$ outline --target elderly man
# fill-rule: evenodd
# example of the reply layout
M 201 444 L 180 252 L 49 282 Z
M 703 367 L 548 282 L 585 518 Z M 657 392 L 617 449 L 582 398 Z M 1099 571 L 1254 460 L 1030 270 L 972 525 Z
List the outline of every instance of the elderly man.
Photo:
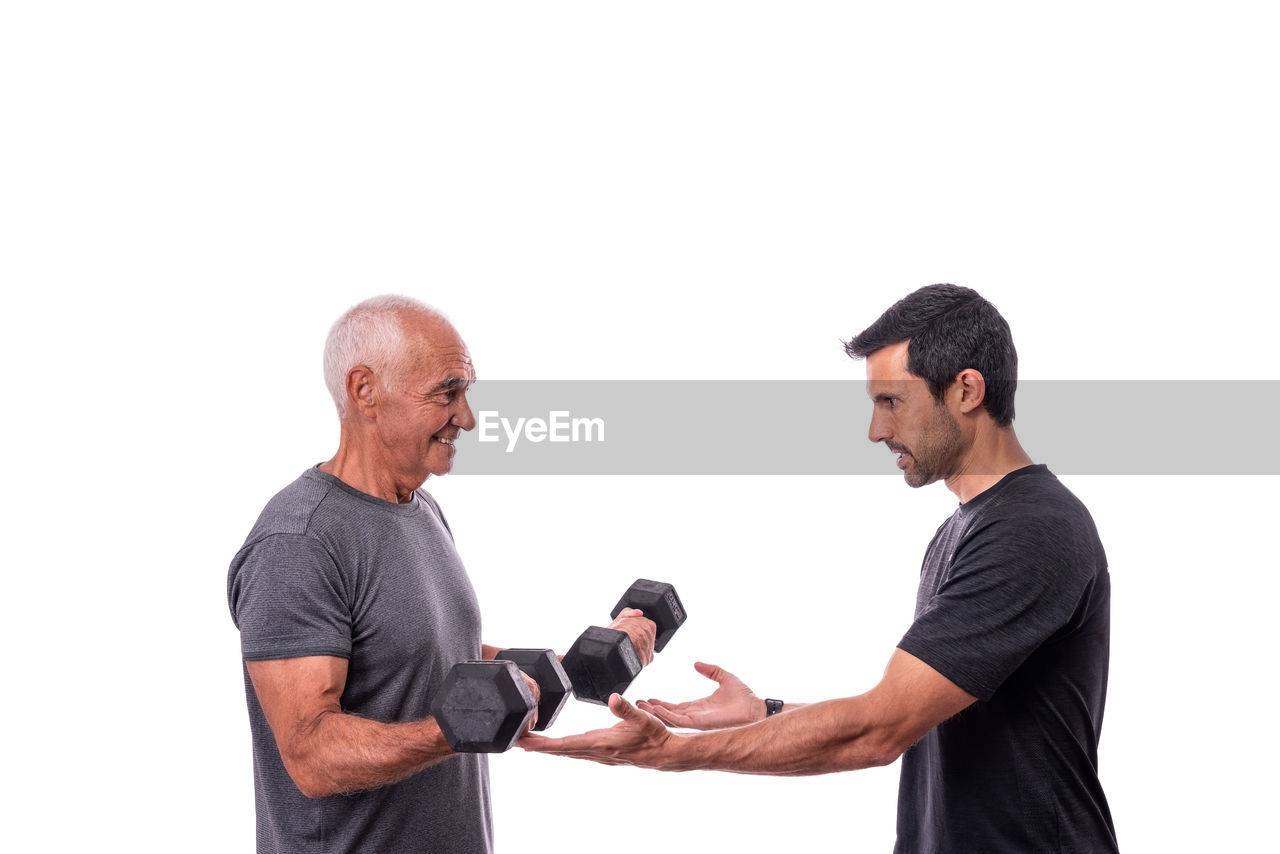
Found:
M 253 746 L 258 852 L 489 852 L 493 846 L 486 756 L 453 754 L 428 711 L 434 694 L 454 662 L 495 656 L 500 649 L 480 643 L 480 607 L 436 500 L 420 488 L 429 476 L 449 473 L 459 432 L 475 427 L 466 392 L 476 376 L 468 350 L 455 329 L 436 310 L 404 297 L 379 297 L 354 306 L 335 323 L 325 344 L 324 375 L 342 424 L 339 446 L 332 459 L 308 470 L 269 502 L 229 568 L 229 606 L 240 633 Z M 643 661 L 652 659 L 654 624 L 629 608 L 611 625 L 629 633 Z
M 665 770 L 709 769 L 761 774 L 808 775 L 885 765 L 901 757 L 897 852 L 1115 852 L 1113 821 L 1097 775 L 1097 751 L 1107 684 L 1110 588 L 1104 551 L 1086 508 L 1043 466 L 1034 466 L 1013 431 L 1016 356 L 1008 326 L 992 306 L 971 289 L 935 284 L 908 295 L 846 346 L 850 356 L 867 359 L 867 388 L 874 405 L 869 437 L 898 454 L 897 464 L 913 488 L 943 479 L 961 505 L 938 531 L 925 554 L 914 622 L 893 653 L 881 681 L 865 694 L 801 706 L 760 699 L 744 683 L 720 668 L 699 663 L 698 670 L 720 684 L 713 695 L 690 703 L 641 702 L 638 709 L 615 695 L 609 705 L 622 722 L 613 728 L 557 740 L 529 734 L 521 742 L 526 749 Z M 663 724 L 709 731 L 681 735 Z

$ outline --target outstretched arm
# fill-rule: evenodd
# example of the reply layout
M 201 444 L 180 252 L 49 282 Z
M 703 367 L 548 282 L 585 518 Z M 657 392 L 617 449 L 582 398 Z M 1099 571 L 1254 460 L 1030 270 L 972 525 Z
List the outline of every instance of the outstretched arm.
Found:
M 402 780 L 453 754 L 434 719 L 401 723 L 384 723 L 342 712 L 340 702 L 349 663 L 342 657 L 314 656 L 284 659 L 246 662 L 249 675 L 287 770 L 302 794 L 312 798 L 375 788 Z
M 667 770 L 720 770 L 742 773 L 796 776 L 820 774 L 889 764 L 930 729 L 973 703 L 975 699 L 918 658 L 896 649 L 879 685 L 863 695 L 817 703 L 745 726 L 703 733 L 681 734 L 668 730 L 661 721 L 615 695 L 610 701 L 610 708 L 622 721 L 614 727 L 556 740 L 529 734 L 519 744 L 527 750 L 555 753 L 610 764 L 626 764 Z

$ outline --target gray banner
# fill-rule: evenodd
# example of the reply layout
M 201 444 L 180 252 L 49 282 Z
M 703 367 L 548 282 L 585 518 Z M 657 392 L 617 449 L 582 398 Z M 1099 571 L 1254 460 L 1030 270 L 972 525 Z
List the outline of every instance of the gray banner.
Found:
M 684 474 L 707 475 L 772 474 L 796 475 L 899 474 L 891 452 L 867 439 L 872 407 L 863 381 L 493 381 L 474 384 L 468 394 L 478 427 L 459 438 L 454 474 Z M 1280 474 L 1280 381 L 1024 381 L 1018 386 L 1015 428 L 1024 447 L 1035 460 L 1062 474 Z

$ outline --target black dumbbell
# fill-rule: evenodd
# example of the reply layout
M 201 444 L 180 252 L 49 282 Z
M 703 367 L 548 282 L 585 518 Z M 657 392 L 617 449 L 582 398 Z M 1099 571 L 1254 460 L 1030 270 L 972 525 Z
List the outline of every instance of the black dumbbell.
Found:
M 432 713 L 451 748 L 457 752 L 502 752 L 510 748 L 526 728 L 535 703 L 521 672 L 528 674 L 539 685 L 540 701 L 536 704 L 538 716 L 534 729 L 541 732 L 553 723 L 571 690 L 571 684 L 555 653 L 548 649 L 509 649 L 500 651 L 494 661 L 467 661 L 456 664 L 450 671 L 432 703 Z
M 581 701 L 606 705 L 612 693 L 623 693 L 643 668 L 629 636 L 623 631 L 591 626 L 577 639 L 564 657 L 563 665 L 571 681 L 575 696 Z M 611 614 L 615 619 L 624 608 L 638 608 L 657 625 L 655 651 L 662 650 L 686 618 L 686 613 L 672 585 L 639 578 L 621 598 Z
M 538 684 L 540 697 L 537 707 L 537 719 L 533 729 L 538 732 L 549 728 L 558 716 L 572 689 L 571 683 L 557 655 L 550 649 L 511 648 L 500 651 L 495 659 L 512 661 Z
M 672 584 L 643 579 L 638 579 L 626 592 L 611 612 L 611 617 L 616 618 L 623 609 L 630 608 L 642 610 L 645 617 L 653 621 L 658 629 L 654 647 L 656 653 L 662 651 L 676 631 L 686 619 L 686 612 Z

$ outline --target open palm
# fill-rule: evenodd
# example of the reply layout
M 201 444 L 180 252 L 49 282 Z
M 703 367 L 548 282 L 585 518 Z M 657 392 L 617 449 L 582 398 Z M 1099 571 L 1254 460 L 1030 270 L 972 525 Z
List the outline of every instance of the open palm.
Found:
M 697 700 L 675 704 L 655 699 L 638 702 L 639 708 L 653 715 L 669 726 L 701 730 L 709 730 L 740 726 L 762 719 L 766 715 L 763 700 L 756 696 L 747 685 L 731 673 L 717 666 L 698 662 L 694 668 L 703 676 L 717 682 L 718 686 L 712 694 Z

